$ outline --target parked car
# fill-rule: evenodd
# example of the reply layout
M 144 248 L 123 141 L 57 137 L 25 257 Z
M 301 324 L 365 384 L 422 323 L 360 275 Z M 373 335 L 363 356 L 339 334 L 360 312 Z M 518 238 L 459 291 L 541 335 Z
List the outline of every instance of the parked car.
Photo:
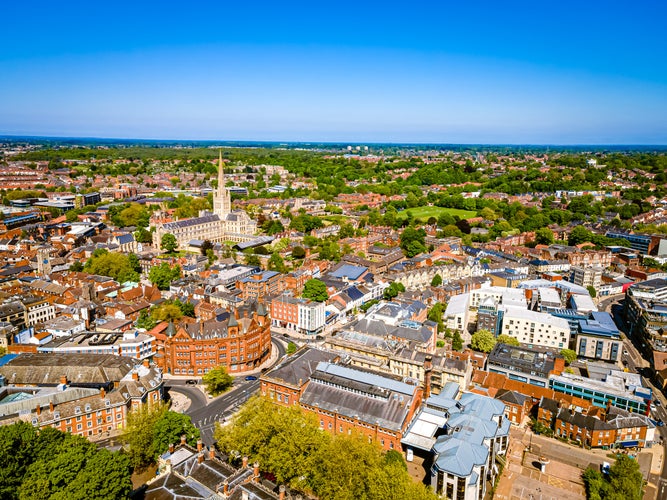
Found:
M 259 379 L 255 376 L 251 375 L 247 375 L 245 378 L 246 381 L 255 381 Z
M 408 462 L 412 462 L 414 458 L 414 453 L 412 448 L 408 448 L 406 452 L 406 461 Z
M 199 382 L 195 379 L 187 379 L 185 383 L 189 385 L 195 385 Z

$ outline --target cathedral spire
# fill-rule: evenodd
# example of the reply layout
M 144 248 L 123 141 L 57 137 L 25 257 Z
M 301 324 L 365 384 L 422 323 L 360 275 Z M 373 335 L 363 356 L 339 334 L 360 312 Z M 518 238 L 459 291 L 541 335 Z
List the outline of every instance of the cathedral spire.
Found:
M 219 152 L 219 156 L 218 175 L 218 189 L 221 189 L 224 185 L 224 166 L 222 158 L 222 153 L 220 148 Z
M 214 213 L 220 216 L 220 218 L 224 220 L 231 211 L 231 200 L 229 191 L 225 188 L 224 173 L 224 166 L 221 149 L 219 151 L 218 182 L 218 186 L 215 192 L 213 203 Z

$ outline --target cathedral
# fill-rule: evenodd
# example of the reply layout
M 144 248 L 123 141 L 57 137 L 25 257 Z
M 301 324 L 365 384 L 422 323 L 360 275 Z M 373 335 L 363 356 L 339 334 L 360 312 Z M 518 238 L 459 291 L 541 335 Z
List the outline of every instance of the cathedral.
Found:
M 159 247 L 163 235 L 169 233 L 175 235 L 179 248 L 186 248 L 191 240 L 208 240 L 212 242 L 223 242 L 227 241 L 244 242 L 255 239 L 254 235 L 257 229 L 256 222 L 248 216 L 244 210 L 232 210 L 230 191 L 225 187 L 222 156 L 220 151 L 218 175 L 218 186 L 214 193 L 213 204 L 213 212 L 202 212 L 199 217 L 157 224 L 153 239 L 154 246 Z

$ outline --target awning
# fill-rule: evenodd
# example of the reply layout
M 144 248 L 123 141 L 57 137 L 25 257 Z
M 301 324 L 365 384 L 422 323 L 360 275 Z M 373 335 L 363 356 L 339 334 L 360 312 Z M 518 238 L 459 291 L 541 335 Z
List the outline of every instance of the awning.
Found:
M 625 448 L 638 447 L 639 445 L 639 441 L 635 441 L 637 440 L 633 441 L 627 441 L 620 443 L 621 446 Z

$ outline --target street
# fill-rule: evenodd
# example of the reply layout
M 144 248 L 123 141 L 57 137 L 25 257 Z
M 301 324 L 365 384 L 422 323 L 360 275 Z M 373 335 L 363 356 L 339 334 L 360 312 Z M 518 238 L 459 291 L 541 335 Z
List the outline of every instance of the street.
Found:
M 207 396 L 200 387 L 201 378 L 194 379 L 199 383 L 195 385 L 186 384 L 186 379 L 165 379 L 165 388 L 184 395 L 192 402 L 185 412 L 191 419 L 193 423 L 200 430 L 202 442 L 208 446 L 214 444 L 213 434 L 215 422 L 228 418 L 246 401 L 259 390 L 260 384 L 259 380 L 245 380 L 245 376 L 252 375 L 248 373 L 235 377 L 233 387 L 227 392 L 212 399 Z M 286 352 L 283 341 L 274 338 L 272 343 L 277 352 L 277 356 L 267 369 L 280 362 Z M 259 371 L 251 374 L 259 378 Z
M 614 296 L 599 302 L 600 309 L 611 313 L 618 328 L 624 336 L 621 360 L 623 364 L 630 372 L 641 374 L 643 385 L 651 389 L 653 396 L 653 400 L 660 403 L 651 405 L 651 418 L 656 421 L 667 422 L 667 400 L 664 395 L 652 382 L 650 375 L 650 363 L 640 354 L 639 346 L 635 346 L 628 334 L 620 302 L 623 300 L 624 296 Z M 660 475 L 651 473 L 648 478 L 649 482 L 657 486 L 657 500 L 667 500 L 667 465 L 663 458 Z M 664 451 L 667 455 L 667 426 L 658 426 L 656 436 L 665 447 Z

